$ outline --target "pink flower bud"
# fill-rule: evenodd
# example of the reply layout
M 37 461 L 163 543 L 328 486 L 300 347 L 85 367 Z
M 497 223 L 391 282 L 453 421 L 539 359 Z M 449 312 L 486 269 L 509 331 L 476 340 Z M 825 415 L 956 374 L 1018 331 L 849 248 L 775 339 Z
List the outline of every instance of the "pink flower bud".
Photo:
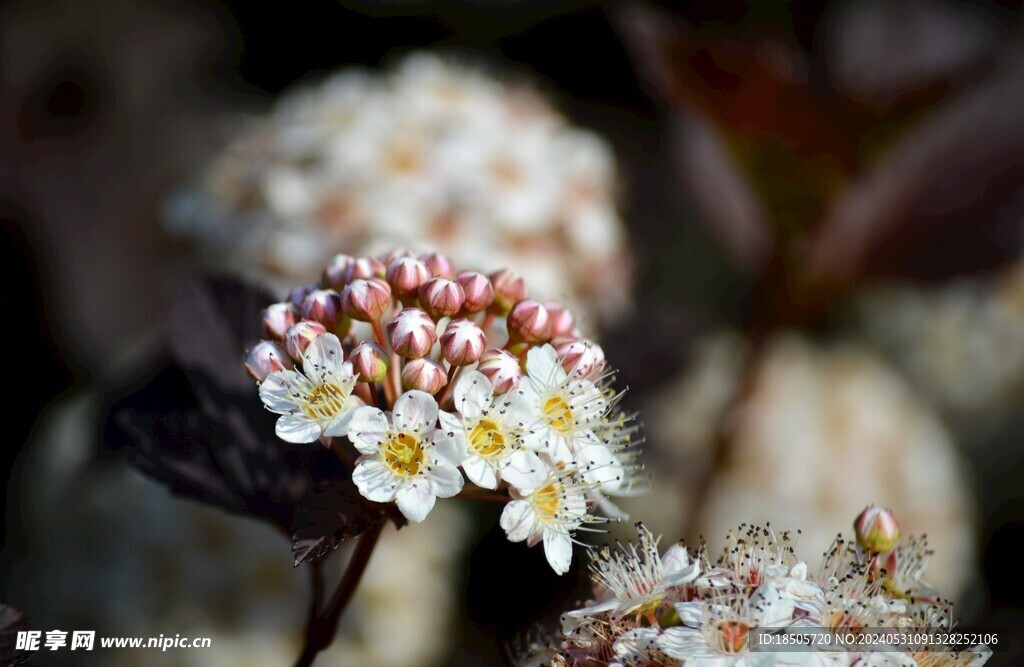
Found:
M 283 302 L 272 304 L 264 309 L 261 314 L 263 336 L 279 341 L 284 340 L 285 331 L 301 319 L 301 311 L 292 303 Z
M 301 362 L 305 351 L 309 344 L 319 335 L 326 333 L 326 328 L 320 323 L 306 320 L 302 320 L 288 329 L 285 335 L 285 348 L 290 356 L 297 361 Z
M 355 259 L 343 272 L 344 283 L 348 284 L 357 279 L 385 278 L 385 268 L 384 264 L 375 258 L 369 257 L 361 257 Z
M 300 307 L 307 295 L 314 290 L 317 289 L 317 285 L 313 284 L 308 284 L 293 288 L 290 292 L 287 301 Z
M 430 275 L 450 279 L 455 277 L 454 267 L 448 257 L 436 252 L 432 252 L 421 256 L 420 258 L 431 271 Z
M 315 321 L 323 324 L 326 330 L 342 337 L 346 334 L 351 323 L 342 309 L 341 295 L 333 289 L 326 290 L 315 290 L 309 293 L 305 298 L 302 305 L 302 315 L 303 319 Z
M 401 247 L 397 247 L 388 252 L 381 260 L 385 267 L 389 267 L 396 259 L 407 257 L 415 258 L 415 253 L 408 249 Z
M 594 342 L 587 339 L 574 340 L 568 339 L 560 342 L 556 345 L 556 353 L 561 361 L 563 369 L 569 374 L 587 380 L 594 381 L 600 376 L 606 365 L 606 359 L 602 348 Z
M 487 341 L 484 332 L 475 324 L 465 319 L 458 319 L 450 321 L 440 339 L 442 353 L 445 359 L 454 366 L 462 366 L 474 363 L 479 360 L 486 348 Z
M 552 339 L 565 338 L 579 338 L 580 336 L 575 324 L 575 318 L 569 309 L 559 303 L 549 302 L 544 304 L 551 318 L 552 324 L 552 331 L 551 335 Z
M 351 351 L 349 358 L 360 382 L 378 382 L 383 381 L 387 374 L 389 365 L 387 352 L 379 345 L 372 342 L 361 342 Z
M 494 292 L 494 298 L 489 311 L 499 315 L 504 315 L 508 313 L 515 303 L 524 299 L 526 295 L 525 281 L 516 273 L 507 269 L 502 269 L 493 273 L 489 276 Z
M 480 358 L 477 370 L 484 374 L 491 382 L 495 394 L 504 394 L 515 386 L 522 375 L 522 370 L 518 359 L 514 356 L 503 350 L 492 349 L 485 352 Z
M 323 271 L 321 281 L 325 287 L 341 291 L 346 283 L 344 277 L 345 273 L 356 260 L 349 255 L 339 254 L 331 258 L 326 265 Z
M 443 365 L 436 361 L 425 358 L 409 360 L 402 370 L 401 376 L 402 386 L 405 390 L 417 389 L 432 394 L 436 393 L 445 387 L 448 381 L 446 371 Z
M 252 377 L 261 382 L 272 373 L 281 370 L 293 368 L 293 363 L 284 349 L 275 342 L 262 340 L 249 351 L 244 365 Z
M 900 535 L 899 525 L 891 509 L 883 509 L 871 504 L 857 518 L 854 523 L 855 532 L 859 544 L 869 551 L 880 553 L 886 552 L 894 547 Z
M 405 308 L 390 321 L 386 328 L 388 337 L 394 352 L 405 358 L 419 358 L 427 355 L 437 339 L 436 329 L 433 320 L 424 312 L 417 308 Z
M 490 306 L 494 299 L 494 291 L 490 280 L 481 273 L 470 271 L 464 271 L 457 274 L 456 281 L 464 289 L 465 299 L 463 305 L 463 311 L 468 314 L 480 312 Z
M 366 322 L 376 322 L 391 305 L 391 289 L 387 282 L 378 278 L 372 279 L 355 279 L 345 287 L 341 298 L 344 312 L 353 319 Z
M 391 262 L 388 266 L 386 276 L 394 294 L 407 305 L 412 305 L 416 298 L 420 287 L 430 278 L 430 270 L 424 262 L 414 257 L 400 257 Z
M 462 307 L 465 297 L 463 289 L 457 282 L 443 278 L 434 277 L 430 279 L 421 286 L 418 293 L 419 302 L 422 309 L 435 319 L 439 319 L 443 317 L 449 317 L 457 313 Z
M 524 342 L 535 344 L 546 342 L 551 339 L 552 325 L 550 316 L 546 308 L 541 304 L 532 300 L 522 300 L 515 304 L 507 317 L 507 321 L 510 338 L 516 342 Z

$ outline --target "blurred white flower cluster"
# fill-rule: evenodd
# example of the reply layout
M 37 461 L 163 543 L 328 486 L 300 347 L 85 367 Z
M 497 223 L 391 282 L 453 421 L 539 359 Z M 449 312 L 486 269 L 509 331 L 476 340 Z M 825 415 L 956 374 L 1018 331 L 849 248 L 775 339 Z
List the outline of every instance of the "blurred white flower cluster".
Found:
M 906 285 L 879 287 L 868 291 L 857 300 L 856 318 L 865 334 L 911 381 L 962 432 L 971 434 L 971 444 L 983 439 L 1002 423 L 1024 396 L 1024 262 L 1019 262 L 993 281 L 963 279 L 935 288 L 928 289 Z
M 621 394 L 615 393 L 601 347 L 581 335 L 569 310 L 558 304 L 527 300 L 524 280 L 504 269 L 487 276 L 473 271 L 457 272 L 449 259 L 436 253 L 420 257 L 400 248 L 381 258 L 336 256 L 326 265 L 319 288 L 293 291 L 292 301 L 273 304 L 262 312 L 265 339 L 252 348 L 246 366 L 260 384 L 260 396 L 267 409 L 278 414 L 276 435 L 290 443 L 322 442 L 352 465 L 352 481 L 367 500 L 394 504 L 409 521 L 422 522 L 440 499 L 456 496 L 507 502 L 499 522 L 512 542 L 543 543 L 550 566 L 560 575 L 570 568 L 574 531 L 601 520 L 594 508 L 618 518 L 622 514 L 606 496 L 632 495 L 644 490 L 634 418 L 617 410 Z M 462 471 L 477 488 L 464 490 Z
M 694 555 L 679 543 L 660 554 L 657 539 L 641 524 L 637 524 L 640 543 L 592 551 L 590 567 L 594 598 L 581 607 L 562 615 L 558 639 L 531 643 L 516 659 L 519 665 L 644 667 L 648 666 L 697 665 L 747 667 L 785 665 L 852 667 L 978 667 L 986 662 L 992 651 L 984 645 L 957 647 L 946 644 L 896 640 L 868 651 L 856 646 L 857 637 L 882 629 L 892 629 L 893 637 L 918 632 L 939 632 L 953 627 L 951 605 L 920 579 L 931 553 L 922 537 L 899 542 L 899 528 L 890 512 L 869 506 L 855 522 L 856 541 L 836 537 L 815 574 L 797 557 L 792 534 L 744 524 L 730 533 L 720 557 L 712 562 L 703 543 Z M 855 645 L 850 650 L 836 649 L 842 639 Z M 811 646 L 808 633 L 826 641 Z
M 535 295 L 567 302 L 581 315 L 608 316 L 629 305 L 631 269 L 624 231 L 614 203 L 616 180 L 614 157 L 606 142 L 591 132 L 573 128 L 532 86 L 497 79 L 485 71 L 423 52 L 406 57 L 384 74 L 349 69 L 283 97 L 269 115 L 256 121 L 210 165 L 196 187 L 173 200 L 167 215 L 171 231 L 198 240 L 213 264 L 275 288 L 309 280 L 334 251 L 375 255 L 397 244 L 441 250 L 459 262 L 490 266 L 529 266 Z
M 964 462 L 946 428 L 901 377 L 863 347 L 854 344 L 819 346 L 798 335 L 777 335 L 755 350 L 738 334 L 712 336 L 699 345 L 689 372 L 645 408 L 646 424 L 658 449 L 650 453 L 669 460 L 673 465 L 651 466 L 655 488 L 690 488 L 702 481 L 685 476 L 690 469 L 702 475 L 712 464 L 716 443 L 725 438 L 727 455 L 714 468 L 703 503 L 693 508 L 685 496 L 674 503 L 646 504 L 647 497 L 634 500 L 629 511 L 664 530 L 680 530 L 679 516 L 692 517 L 686 527 L 691 535 L 717 533 L 746 520 L 803 526 L 803 545 L 812 553 L 822 553 L 834 537 L 833 528 L 869 500 L 900 508 L 905 521 L 926 532 L 938 551 L 931 570 L 933 580 L 950 595 L 961 595 L 975 575 L 974 504 L 970 494 Z

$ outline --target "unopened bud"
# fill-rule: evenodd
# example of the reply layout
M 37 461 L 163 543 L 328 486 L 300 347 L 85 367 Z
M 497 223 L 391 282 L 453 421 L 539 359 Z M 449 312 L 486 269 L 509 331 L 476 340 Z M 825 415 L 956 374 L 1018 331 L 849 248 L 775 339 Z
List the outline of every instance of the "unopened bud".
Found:
M 449 317 L 459 312 L 465 299 L 465 295 L 462 288 L 457 282 L 443 278 L 434 277 L 430 279 L 421 286 L 418 293 L 419 302 L 422 309 L 435 319 L 439 319 L 443 317 Z
M 339 291 L 343 289 L 346 283 L 344 277 L 345 273 L 356 259 L 348 255 L 338 254 L 331 258 L 326 265 L 323 271 L 321 281 L 324 287 L 334 289 Z
M 579 338 L 579 333 L 576 327 L 575 319 L 571 311 L 563 305 L 552 302 L 543 304 L 548 311 L 552 324 L 551 339 L 567 338 Z
M 450 321 L 440 339 L 442 353 L 445 359 L 454 366 L 462 366 L 474 363 L 479 360 L 486 348 L 487 341 L 484 332 L 475 324 L 465 319 L 458 319 Z
M 526 295 L 526 288 L 525 283 L 519 274 L 507 269 L 502 269 L 489 276 L 494 292 L 494 298 L 489 311 L 499 315 L 506 315 L 516 303 L 524 299 Z
M 436 361 L 424 357 L 407 361 L 401 372 L 402 387 L 407 390 L 416 389 L 432 394 L 436 393 L 447 385 L 447 374 L 443 365 Z
M 342 309 L 341 295 L 332 289 L 316 290 L 309 293 L 305 298 L 302 305 L 302 317 L 307 320 L 311 320 L 323 324 L 326 330 L 337 335 L 341 338 L 348 332 L 350 321 Z
M 300 308 L 306 296 L 311 292 L 318 288 L 316 284 L 311 283 L 293 288 L 290 292 L 287 300 Z
M 379 345 L 372 342 L 360 342 L 352 351 L 349 356 L 349 360 L 352 364 L 354 372 L 358 375 L 358 380 L 364 382 L 382 382 L 387 375 L 389 362 L 387 352 Z
M 436 329 L 433 320 L 424 312 L 417 308 L 405 308 L 390 321 L 386 328 L 388 337 L 394 352 L 405 358 L 419 358 L 427 355 L 437 339 Z
M 357 279 L 385 278 L 385 267 L 383 263 L 375 258 L 369 257 L 361 257 L 355 259 L 343 272 L 344 283 L 348 284 Z
M 578 340 L 565 340 L 556 345 L 556 353 L 562 364 L 563 369 L 569 374 L 578 378 L 593 381 L 600 376 L 606 365 L 606 359 L 602 348 L 592 341 L 585 339 Z
M 857 518 L 854 523 L 855 533 L 859 544 L 869 551 L 880 553 L 886 552 L 893 548 L 898 540 L 900 533 L 899 525 L 891 509 L 883 509 L 871 504 Z
M 491 383 L 495 394 L 503 394 L 513 388 L 522 376 L 522 371 L 518 358 L 503 350 L 492 349 L 485 352 L 480 358 L 477 370 L 484 374 Z
M 344 312 L 353 319 L 366 322 L 376 322 L 391 305 L 391 289 L 387 282 L 381 279 L 375 278 L 371 279 L 355 279 L 345 287 L 341 300 Z
M 436 252 L 432 252 L 421 256 L 420 259 L 424 262 L 431 272 L 432 276 L 451 279 L 455 277 L 454 267 L 448 257 Z
M 470 271 L 464 271 L 457 274 L 456 281 L 463 289 L 465 297 L 463 305 L 463 312 L 470 314 L 482 311 L 492 304 L 494 297 L 494 291 L 490 280 L 481 273 Z
M 383 256 L 381 260 L 385 267 L 389 267 L 396 259 L 408 257 L 415 257 L 415 253 L 408 249 L 403 247 L 396 247 Z
M 546 342 L 551 339 L 552 324 L 550 316 L 546 308 L 541 304 L 532 300 L 522 300 L 515 304 L 507 317 L 508 330 L 511 339 L 516 342 L 524 342 L 534 344 Z
M 297 361 L 301 362 L 306 349 L 313 340 L 318 336 L 327 332 L 325 327 L 320 323 L 306 320 L 302 320 L 288 329 L 285 335 L 285 348 L 289 355 Z
M 298 307 L 291 303 L 284 302 L 272 304 L 264 309 L 261 314 L 262 333 L 266 337 L 278 341 L 282 341 L 288 329 L 301 319 L 301 313 Z
M 388 264 L 386 275 L 387 281 L 391 287 L 394 294 L 406 305 L 412 305 L 417 297 L 419 288 L 431 277 L 429 268 L 423 261 L 413 257 L 400 257 Z
M 264 340 L 255 345 L 249 352 L 245 362 L 245 366 L 250 375 L 258 381 L 262 382 L 272 373 L 280 370 L 291 369 L 293 364 L 286 351 L 275 342 Z

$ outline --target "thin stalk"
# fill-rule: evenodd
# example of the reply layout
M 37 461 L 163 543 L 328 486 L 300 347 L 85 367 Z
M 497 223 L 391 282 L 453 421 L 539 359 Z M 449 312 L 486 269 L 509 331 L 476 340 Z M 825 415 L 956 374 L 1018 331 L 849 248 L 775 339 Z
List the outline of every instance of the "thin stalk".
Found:
M 317 613 L 308 624 L 302 652 L 295 663 L 295 667 L 310 667 L 319 653 L 332 643 L 336 635 L 338 623 L 353 595 L 364 572 L 382 531 L 384 521 L 364 531 L 359 538 L 341 581 L 322 612 Z M 314 598 L 318 594 L 314 587 Z

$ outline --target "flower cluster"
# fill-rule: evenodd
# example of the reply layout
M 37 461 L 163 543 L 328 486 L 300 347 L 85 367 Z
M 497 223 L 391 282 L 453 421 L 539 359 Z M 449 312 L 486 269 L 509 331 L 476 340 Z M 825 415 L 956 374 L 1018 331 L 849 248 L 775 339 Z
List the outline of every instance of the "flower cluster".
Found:
M 325 267 L 320 284 L 294 290 L 287 301 L 266 307 L 261 317 L 265 338 L 250 350 L 245 366 L 260 384 L 259 394 L 266 408 L 279 414 L 275 433 L 292 444 L 319 441 L 352 463 L 352 479 L 362 495 L 373 502 L 394 503 L 409 521 L 423 522 L 438 498 L 462 497 L 507 501 L 499 522 L 511 541 L 542 542 L 550 565 L 559 574 L 570 568 L 574 532 L 586 525 L 622 515 L 608 497 L 628 495 L 644 490 L 634 416 L 622 412 L 601 347 L 580 335 L 571 312 L 560 305 L 528 300 L 523 279 L 507 269 L 489 274 L 456 270 L 448 258 L 438 254 L 417 256 L 407 250 L 394 250 L 381 258 L 336 256 Z M 475 487 L 467 489 L 463 473 Z
M 533 641 L 518 655 L 518 665 L 608 665 L 627 666 L 668 665 L 762 666 L 767 665 L 827 665 L 857 667 L 961 667 L 982 665 L 991 653 L 984 645 L 964 650 L 946 646 L 888 645 L 884 651 L 836 650 L 838 641 L 796 647 L 792 650 L 765 649 L 756 631 L 787 638 L 774 643 L 796 645 L 809 635 L 848 638 L 873 629 L 888 628 L 912 634 L 914 630 L 937 632 L 952 628 L 951 603 L 941 599 L 920 579 L 930 554 L 922 537 L 898 543 L 899 529 L 890 511 L 869 507 L 855 522 L 856 540 L 836 539 L 816 575 L 809 574 L 808 565 L 795 557 L 794 536 L 764 527 L 742 525 L 728 535 L 726 548 L 713 563 L 703 544 L 693 555 L 680 543 L 660 553 L 657 539 L 641 524 L 636 524 L 640 543 L 592 551 L 590 567 L 595 599 L 561 616 L 560 641 Z
M 484 266 L 530 266 L 534 294 L 567 301 L 579 315 L 599 317 L 620 313 L 628 305 L 631 273 L 625 232 L 615 205 L 616 173 L 614 156 L 605 141 L 593 133 L 574 127 L 533 87 L 428 53 L 415 53 L 380 75 L 352 68 L 284 96 L 268 115 L 243 126 L 245 130 L 208 168 L 197 186 L 173 200 L 166 217 L 173 233 L 197 240 L 215 264 L 277 289 L 302 279 L 339 247 L 361 254 L 377 254 L 398 243 L 442 250 L 458 262 Z

